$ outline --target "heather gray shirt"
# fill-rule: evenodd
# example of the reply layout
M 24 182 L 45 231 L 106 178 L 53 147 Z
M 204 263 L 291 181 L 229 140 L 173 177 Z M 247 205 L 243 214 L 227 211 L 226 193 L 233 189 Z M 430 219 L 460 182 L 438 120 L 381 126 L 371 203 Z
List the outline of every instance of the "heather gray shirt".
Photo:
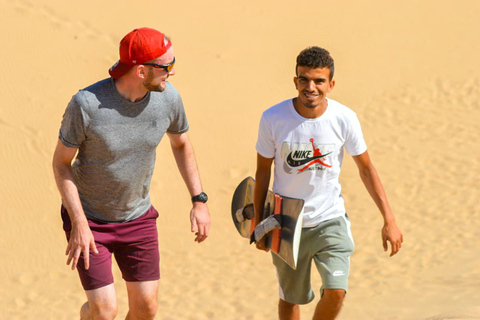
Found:
M 189 127 L 180 95 L 168 81 L 164 92 L 150 92 L 140 101 L 133 103 L 120 96 L 116 89 L 112 78 L 108 78 L 79 91 L 71 100 L 66 109 L 60 129 L 59 138 L 65 146 L 79 149 L 72 167 L 81 202 L 87 218 L 107 222 L 123 222 L 136 219 L 149 209 L 151 205 L 149 194 L 150 183 L 154 168 L 157 147 L 165 132 L 177 134 L 186 132 Z

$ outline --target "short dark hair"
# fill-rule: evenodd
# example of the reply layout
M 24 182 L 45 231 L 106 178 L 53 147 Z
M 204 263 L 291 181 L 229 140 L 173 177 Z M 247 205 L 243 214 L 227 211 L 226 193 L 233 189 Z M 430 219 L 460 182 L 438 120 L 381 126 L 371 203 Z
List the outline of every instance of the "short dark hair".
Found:
M 317 46 L 313 46 L 305 49 L 301 51 L 296 60 L 296 64 L 295 71 L 298 75 L 298 67 L 301 66 L 312 68 L 324 68 L 326 67 L 330 69 L 330 74 L 329 78 L 330 82 L 333 78 L 334 72 L 334 61 L 329 52 L 326 50 Z

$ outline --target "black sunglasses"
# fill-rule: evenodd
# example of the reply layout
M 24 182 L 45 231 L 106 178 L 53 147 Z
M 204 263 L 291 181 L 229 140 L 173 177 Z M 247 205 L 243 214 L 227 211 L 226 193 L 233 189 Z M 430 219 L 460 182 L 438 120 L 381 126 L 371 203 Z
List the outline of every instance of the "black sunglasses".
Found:
M 156 68 L 163 69 L 167 72 L 171 72 L 172 68 L 173 69 L 175 62 L 175 56 L 173 60 L 171 63 L 163 65 L 152 63 L 142 63 L 142 65 L 152 66 L 152 67 Z

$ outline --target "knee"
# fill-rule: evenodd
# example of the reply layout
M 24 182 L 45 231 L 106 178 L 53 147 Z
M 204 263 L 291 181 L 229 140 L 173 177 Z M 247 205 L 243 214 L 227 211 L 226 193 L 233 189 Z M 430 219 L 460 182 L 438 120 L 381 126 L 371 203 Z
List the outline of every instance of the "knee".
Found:
M 342 304 L 346 293 L 344 290 L 334 289 L 325 289 L 324 292 L 322 299 L 326 299 L 327 300 L 333 305 L 340 307 Z
M 144 301 L 140 303 L 136 303 L 135 306 L 131 306 L 129 313 L 133 316 L 134 319 L 153 319 L 155 316 L 157 312 L 158 308 L 158 302 L 155 300 L 151 300 L 149 301 Z
M 101 304 L 95 304 L 91 303 L 85 304 L 82 308 L 82 314 L 87 314 L 90 316 L 85 319 L 102 320 L 112 320 L 116 317 L 118 309 L 116 302 L 105 302 Z
M 93 317 L 93 320 L 114 320 L 117 314 L 117 309 L 109 309 L 107 310 L 101 310 L 97 315 Z
M 297 304 L 291 303 L 286 301 L 282 299 L 279 299 L 279 305 L 278 305 L 280 313 L 285 312 L 292 312 L 299 308 L 299 305 Z

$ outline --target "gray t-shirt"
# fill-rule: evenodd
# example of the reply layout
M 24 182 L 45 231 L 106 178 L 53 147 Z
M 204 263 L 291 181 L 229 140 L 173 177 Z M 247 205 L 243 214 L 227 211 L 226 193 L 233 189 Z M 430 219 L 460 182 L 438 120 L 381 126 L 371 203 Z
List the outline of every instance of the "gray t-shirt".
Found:
M 147 211 L 151 205 L 149 194 L 151 178 L 153 173 L 156 155 L 156 148 L 165 132 L 177 134 L 188 131 L 189 127 L 180 95 L 168 81 L 164 92 L 150 92 L 141 100 L 134 103 L 125 99 L 117 92 L 112 78 L 108 78 L 79 91 L 71 100 L 66 109 L 60 129 L 59 138 L 65 146 L 79 149 L 72 167 L 81 202 L 87 218 L 107 222 L 126 222 L 137 218 Z

